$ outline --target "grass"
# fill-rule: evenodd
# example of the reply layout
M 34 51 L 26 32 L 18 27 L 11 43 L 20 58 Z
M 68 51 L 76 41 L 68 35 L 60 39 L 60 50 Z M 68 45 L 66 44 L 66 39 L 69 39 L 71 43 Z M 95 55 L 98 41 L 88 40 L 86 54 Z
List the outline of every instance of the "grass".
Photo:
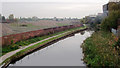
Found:
M 61 23 L 55 23 L 59 26 L 65 26 L 69 24 Z
M 92 68 L 96 68 L 96 67 L 100 68 L 105 66 L 114 67 L 120 67 L 120 57 L 119 53 L 120 55 L 120 50 L 116 50 L 116 46 L 115 48 L 117 42 L 114 40 L 114 35 L 111 33 L 109 32 L 100 31 L 93 33 L 93 34 L 92 36 L 85 40 L 82 46 L 84 54 L 84 61 L 86 62 L 87 66 L 91 67 Z
M 24 27 L 27 27 L 32 28 L 37 27 L 31 24 L 26 24 L 16 23 L 12 23 L 9 25 L 19 28 L 17 27 L 22 27 L 22 25 L 27 25 Z
M 30 38 L 30 39 L 17 42 L 14 44 L 12 44 L 8 46 L 2 48 L 2 55 L 0 55 L 1 56 L 11 51 L 13 51 L 20 48 L 22 46 L 26 46 L 32 43 L 35 43 L 36 42 L 47 38 L 53 36 L 63 33 L 67 31 L 70 31 L 80 29 L 84 27 L 79 27 L 81 28 L 75 28 L 63 31 L 52 34 L 50 34 L 45 36 L 39 37 Z
M 18 52 L 12 56 L 8 58 L 0 64 L 0 65 L 4 63 L 6 63 L 16 58 L 22 56 L 20 55 L 24 55 L 31 50 L 33 50 L 41 46 L 42 45 L 43 45 L 48 42 L 52 41 L 58 38 L 62 37 L 75 31 L 78 30 L 86 28 L 87 27 L 82 27 L 78 28 L 71 29 L 64 31 L 53 34 L 52 35 L 58 35 L 57 36 L 44 41 L 36 44 L 27 48 L 22 50 Z M 67 31 L 71 31 L 64 34 L 63 34 L 60 33 L 63 33 Z M 60 34 L 62 34 L 61 35 L 59 35 L 57 34 Z
M 37 47 L 39 47 L 39 46 L 44 44 L 53 40 L 61 37 L 65 35 L 63 34 L 64 35 L 60 35 L 56 37 L 54 37 L 50 39 L 44 41 L 36 44 L 27 48 L 23 50 L 22 50 L 14 55 L 12 56 L 16 56 L 24 53 L 25 52 Z

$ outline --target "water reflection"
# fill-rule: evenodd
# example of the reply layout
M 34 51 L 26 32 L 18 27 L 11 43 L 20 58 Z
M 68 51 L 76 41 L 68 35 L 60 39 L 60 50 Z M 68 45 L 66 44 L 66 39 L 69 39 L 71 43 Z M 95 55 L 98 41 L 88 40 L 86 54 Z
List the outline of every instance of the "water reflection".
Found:
M 91 36 L 92 32 L 91 31 L 89 32 L 90 31 L 86 31 L 84 32 L 78 33 L 73 36 L 67 38 L 59 41 L 47 47 L 33 53 L 25 57 L 13 64 L 10 64 L 10 66 L 85 66 L 84 62 L 81 60 L 83 59 L 82 48 L 80 48 L 80 46 L 86 38 Z

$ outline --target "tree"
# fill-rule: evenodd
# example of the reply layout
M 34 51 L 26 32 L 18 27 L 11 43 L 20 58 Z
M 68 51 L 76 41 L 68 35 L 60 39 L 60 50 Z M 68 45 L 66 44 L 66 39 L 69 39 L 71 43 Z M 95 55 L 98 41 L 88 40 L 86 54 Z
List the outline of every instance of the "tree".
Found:
M 4 16 L 2 16 L 2 22 L 4 22 L 6 20 Z
M 9 19 L 14 19 L 14 15 L 12 14 L 10 14 L 9 17 Z
M 109 14 L 109 18 L 110 22 L 109 26 L 112 28 L 117 29 L 117 24 L 118 20 L 120 17 L 120 11 L 111 11 Z
M 101 28 L 102 30 L 106 31 L 110 31 L 109 25 L 109 21 L 108 17 L 106 18 L 102 21 Z
M 33 21 L 37 21 L 38 19 L 38 17 L 34 16 L 32 18 Z
M 111 31 L 111 28 L 117 29 L 118 23 L 117 25 L 118 20 L 120 17 L 120 3 L 113 3 L 109 4 L 109 13 L 108 17 L 103 20 L 101 26 L 102 29 L 104 30 Z
M 110 4 L 109 2 L 109 11 L 114 11 L 112 10 L 116 11 L 114 10 L 120 10 L 120 3 L 111 2 Z
M 12 14 L 10 14 L 9 17 L 10 22 L 14 22 L 14 15 Z
M 109 30 L 110 32 L 111 28 L 117 29 L 117 24 L 118 20 L 120 17 L 120 11 L 112 11 L 110 12 L 108 17 L 104 19 L 101 25 L 102 29 L 105 30 Z

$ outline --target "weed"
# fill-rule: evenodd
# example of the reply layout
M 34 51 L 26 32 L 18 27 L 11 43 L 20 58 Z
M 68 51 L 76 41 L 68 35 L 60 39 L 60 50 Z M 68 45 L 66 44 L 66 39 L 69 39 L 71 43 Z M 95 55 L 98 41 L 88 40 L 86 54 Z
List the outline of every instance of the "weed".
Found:
M 113 38 L 112 35 L 113 34 L 109 32 L 99 31 L 94 33 L 93 34 L 93 35 L 87 39 L 85 41 L 82 46 L 83 50 L 85 57 L 84 55 L 84 60 L 88 66 L 93 68 L 96 67 L 96 66 L 101 68 L 102 67 L 106 67 L 104 66 L 112 67 L 110 66 L 115 67 L 120 67 L 120 62 L 119 64 L 120 58 L 120 57 L 118 53 L 119 52 L 115 50 L 114 47 L 116 44 L 116 43 Z M 109 43 L 112 39 L 113 43 L 109 44 Z

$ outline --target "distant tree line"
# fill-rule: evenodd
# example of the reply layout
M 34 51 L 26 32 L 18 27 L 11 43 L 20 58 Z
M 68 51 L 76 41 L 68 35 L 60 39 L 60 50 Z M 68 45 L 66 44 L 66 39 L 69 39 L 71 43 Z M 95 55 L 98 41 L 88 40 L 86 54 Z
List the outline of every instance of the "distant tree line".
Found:
M 17 22 L 18 20 L 19 19 L 15 18 L 13 14 L 10 14 L 8 18 L 7 19 L 4 15 L 3 17 L 0 13 L 0 23 L 6 23 Z
M 37 21 L 42 19 L 39 19 L 39 18 L 35 16 L 26 18 L 25 17 L 23 18 L 19 17 L 21 18 L 15 18 L 13 14 L 10 14 L 7 19 L 4 15 L 3 17 L 0 13 L 0 22 L 3 23 L 9 23 L 20 22 L 33 21 Z M 51 19 L 45 18 L 43 19 L 45 20 L 49 20 Z
M 45 20 L 49 20 L 58 21 L 71 20 L 79 20 L 76 18 L 69 18 L 71 17 L 67 18 L 56 18 L 58 17 L 50 18 L 39 18 L 35 16 L 31 17 L 24 17 L 14 18 L 16 17 L 12 14 L 9 15 L 7 19 L 4 15 L 3 17 L 0 13 L 0 23 L 8 23 L 21 22 L 27 22 L 34 21 Z

